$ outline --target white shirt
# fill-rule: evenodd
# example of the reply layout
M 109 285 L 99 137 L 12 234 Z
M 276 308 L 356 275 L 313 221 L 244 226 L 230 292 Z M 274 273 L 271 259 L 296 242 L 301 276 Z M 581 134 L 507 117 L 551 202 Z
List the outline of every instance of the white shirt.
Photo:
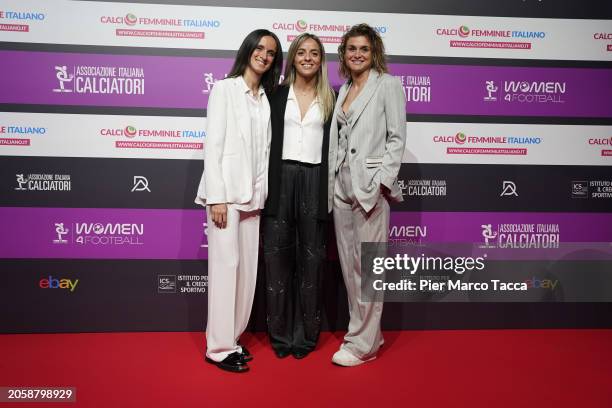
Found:
M 263 87 L 260 86 L 257 97 L 253 96 L 252 92 L 242 77 L 244 86 L 244 96 L 246 99 L 250 117 L 251 130 L 250 134 L 251 140 L 247 144 L 247 152 L 250 156 L 250 163 L 252 167 L 253 181 L 253 196 L 249 202 L 242 204 L 229 204 L 234 208 L 240 211 L 252 211 L 263 208 L 266 200 L 268 189 L 268 169 L 269 151 L 268 128 L 270 116 L 269 110 L 264 103 L 265 93 Z M 250 144 L 251 150 L 248 149 L 248 144 Z M 249 165 L 249 163 L 244 163 L 244 165 Z
M 285 113 L 284 122 L 284 133 L 282 157 L 283 160 L 293 160 L 306 163 L 317 164 L 321 163 L 321 155 L 323 139 L 323 121 L 321 107 L 318 98 L 313 99 L 302 121 L 299 104 L 294 92 L 293 85 L 291 85 L 289 91 Z

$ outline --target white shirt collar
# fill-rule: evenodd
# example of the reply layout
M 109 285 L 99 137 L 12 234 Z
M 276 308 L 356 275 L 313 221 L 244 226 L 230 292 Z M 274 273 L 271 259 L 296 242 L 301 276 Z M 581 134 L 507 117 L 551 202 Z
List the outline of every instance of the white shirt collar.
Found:
M 297 101 L 297 98 L 295 94 L 293 84 L 291 84 L 290 87 L 288 96 L 288 100 L 292 100 Z M 313 101 L 312 103 L 319 103 L 319 99 L 318 94 Z
M 251 90 L 247 84 L 246 83 L 243 76 L 240 76 L 240 82 L 242 89 L 244 93 L 252 94 Z M 263 86 L 260 84 L 258 92 L 258 96 L 262 96 L 265 93 L 264 90 Z

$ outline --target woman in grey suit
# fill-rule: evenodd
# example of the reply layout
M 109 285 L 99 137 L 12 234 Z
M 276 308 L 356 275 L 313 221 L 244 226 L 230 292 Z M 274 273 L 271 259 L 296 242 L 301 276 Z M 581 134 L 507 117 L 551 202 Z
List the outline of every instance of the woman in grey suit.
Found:
M 355 366 L 374 359 L 383 341 L 380 326 L 383 302 L 366 302 L 361 299 L 361 242 L 387 242 L 389 225 L 389 201 L 402 201 L 402 196 L 396 180 L 404 150 L 406 137 L 405 98 L 401 83 L 389 74 L 385 60 L 384 45 L 378 33 L 367 24 L 359 24 L 352 27 L 343 37 L 339 48 L 340 74 L 348 80 L 340 90 L 331 124 L 330 135 L 328 185 L 328 207 L 333 213 L 337 243 L 342 272 L 348 295 L 350 319 L 348 330 L 342 345 L 332 358 L 333 363 L 343 366 Z

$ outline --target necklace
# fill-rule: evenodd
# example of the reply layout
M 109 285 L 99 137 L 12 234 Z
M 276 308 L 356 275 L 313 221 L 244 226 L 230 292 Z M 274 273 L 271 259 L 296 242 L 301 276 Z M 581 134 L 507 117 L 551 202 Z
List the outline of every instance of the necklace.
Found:
M 298 89 L 296 93 L 301 96 L 306 96 L 314 94 L 316 92 L 314 88 L 309 88 L 311 89 L 301 90 Z M 296 91 L 295 87 L 294 89 L 294 93 Z

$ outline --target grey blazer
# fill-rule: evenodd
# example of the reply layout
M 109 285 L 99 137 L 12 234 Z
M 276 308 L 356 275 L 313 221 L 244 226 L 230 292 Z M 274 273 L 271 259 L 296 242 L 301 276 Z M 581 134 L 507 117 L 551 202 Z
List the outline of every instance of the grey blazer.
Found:
M 406 129 L 405 96 L 400 81 L 389 74 L 379 74 L 376 70 L 371 70 L 365 86 L 350 107 L 353 112 L 349 120 L 350 134 L 346 159 L 350 167 L 353 191 L 359 203 L 367 213 L 375 206 L 379 196 L 381 184 L 390 190 L 389 200 L 402 201 L 402 196 L 396 180 L 400 167 L 406 140 Z M 349 86 L 346 82 L 340 89 L 331 123 L 329 147 L 328 186 L 328 211 L 332 210 L 338 151 L 338 125 L 337 116 L 346 97 Z

